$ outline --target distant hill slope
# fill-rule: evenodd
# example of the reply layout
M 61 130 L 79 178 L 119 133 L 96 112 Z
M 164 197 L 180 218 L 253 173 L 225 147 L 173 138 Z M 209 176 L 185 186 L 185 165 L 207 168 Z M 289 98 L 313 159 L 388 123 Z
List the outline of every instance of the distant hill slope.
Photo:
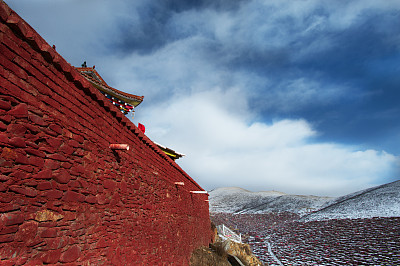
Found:
M 212 212 L 243 213 L 258 213 L 281 212 L 290 212 L 302 215 L 308 212 L 318 210 L 326 203 L 334 200 L 334 198 L 326 197 L 291 195 L 275 191 L 251 192 L 241 188 L 235 187 L 225 187 L 216 189 L 209 192 L 210 208 L 211 213 Z
M 318 211 L 305 216 L 300 220 L 304 221 L 324 220 L 333 219 L 347 219 L 345 218 L 354 219 L 361 218 L 384 217 L 400 217 L 400 181 L 396 181 L 394 182 L 371 188 L 344 196 L 336 199 L 324 206 Z

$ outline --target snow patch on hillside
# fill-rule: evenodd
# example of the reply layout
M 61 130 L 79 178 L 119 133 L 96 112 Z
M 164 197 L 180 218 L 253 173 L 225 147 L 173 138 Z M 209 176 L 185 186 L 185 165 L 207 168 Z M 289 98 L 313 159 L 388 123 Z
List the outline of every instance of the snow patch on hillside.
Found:
M 317 212 L 307 215 L 300 220 L 302 221 L 311 221 L 335 219 L 354 219 L 361 218 L 384 217 L 400 217 L 400 181 L 396 181 L 391 183 L 371 188 L 341 197 L 334 200 Z
M 245 214 L 255 214 L 287 212 L 295 213 L 302 216 L 301 221 L 313 221 L 335 219 L 351 219 L 381 217 L 400 217 L 400 180 L 390 183 L 360 191 L 338 198 L 312 196 L 290 195 L 276 191 L 272 191 L 252 192 L 241 188 L 235 187 L 219 188 L 209 192 L 210 208 L 210 212 L 240 213 Z
M 212 212 L 243 213 L 258 213 L 256 214 L 275 212 L 290 212 L 302 215 L 319 209 L 328 202 L 333 200 L 335 198 L 326 197 L 291 195 L 276 191 L 269 191 L 253 192 L 237 187 L 227 187 L 225 188 L 219 188 L 209 192 L 210 208 L 211 213 Z

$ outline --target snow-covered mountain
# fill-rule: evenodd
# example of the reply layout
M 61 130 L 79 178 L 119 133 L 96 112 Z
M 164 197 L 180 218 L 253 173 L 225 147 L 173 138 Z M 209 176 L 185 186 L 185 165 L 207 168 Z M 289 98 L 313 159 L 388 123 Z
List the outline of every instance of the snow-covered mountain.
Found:
M 209 192 L 210 208 L 211 212 L 237 213 L 248 214 L 256 213 L 258 214 L 274 212 L 290 212 L 298 214 L 302 216 L 301 221 L 307 221 L 337 219 L 350 219 L 380 217 L 400 217 L 400 180 L 394 182 L 371 188 L 350 194 L 342 197 L 336 198 L 312 196 L 290 195 L 281 192 L 273 191 L 251 192 L 241 188 L 235 187 L 218 188 Z
M 210 208 L 211 213 L 212 212 L 243 213 L 258 213 L 281 212 L 290 212 L 302 215 L 319 209 L 328 202 L 334 200 L 334 198 L 326 197 L 291 195 L 286 194 L 281 192 L 273 191 L 252 192 L 238 187 L 226 187 L 216 189 L 209 192 Z
M 320 210 L 311 214 L 305 216 L 300 220 L 305 221 L 323 220 L 334 219 L 344 219 L 348 218 L 353 219 L 361 218 L 384 217 L 400 217 L 400 181 L 396 181 L 394 182 L 371 188 L 344 196 L 337 198 L 321 208 Z

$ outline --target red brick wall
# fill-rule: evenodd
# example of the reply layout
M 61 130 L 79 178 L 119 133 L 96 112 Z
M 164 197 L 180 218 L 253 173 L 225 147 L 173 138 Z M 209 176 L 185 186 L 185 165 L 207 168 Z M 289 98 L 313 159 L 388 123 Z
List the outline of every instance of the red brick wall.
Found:
M 191 194 L 190 190 L 203 190 L 183 170 L 164 154 L 102 95 L 95 89 L 28 25 L 4 3 L 0 2 L 0 201 L 0 265 L 35 265 L 45 263 L 69 262 L 79 265 L 155 265 L 164 264 L 187 265 L 192 250 L 202 245 L 208 245 L 211 237 L 207 198 L 206 194 Z M 113 151 L 108 148 L 110 143 L 127 143 L 132 148 L 128 151 Z M 174 182 L 184 182 L 185 186 L 176 186 Z

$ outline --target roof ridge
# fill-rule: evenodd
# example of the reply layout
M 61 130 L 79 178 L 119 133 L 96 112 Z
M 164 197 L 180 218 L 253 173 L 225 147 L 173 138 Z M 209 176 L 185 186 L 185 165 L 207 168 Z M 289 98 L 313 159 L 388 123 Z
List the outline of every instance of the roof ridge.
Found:
M 120 96 L 131 98 L 139 101 L 143 101 L 144 97 L 145 96 L 140 96 L 132 94 L 127 93 L 114 88 L 108 85 L 104 80 L 98 73 L 94 68 L 86 67 L 85 68 L 79 67 L 75 67 L 84 77 L 90 81 L 95 83 L 100 86 L 102 86 L 112 91 L 117 94 L 122 95 Z M 84 72 L 91 72 L 93 73 L 99 78 L 101 82 L 97 81 L 97 80 L 87 73 Z

